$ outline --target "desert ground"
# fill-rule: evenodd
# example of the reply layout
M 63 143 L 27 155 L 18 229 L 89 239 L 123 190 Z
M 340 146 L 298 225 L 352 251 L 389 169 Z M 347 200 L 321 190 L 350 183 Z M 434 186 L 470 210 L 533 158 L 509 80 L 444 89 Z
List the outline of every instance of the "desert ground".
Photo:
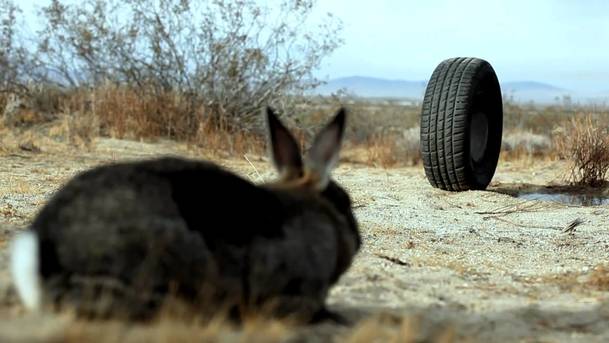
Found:
M 328 301 L 330 307 L 352 321 L 353 326 L 338 326 L 330 323 L 286 329 L 268 329 L 277 340 L 300 341 L 384 341 L 389 336 L 393 341 L 546 342 L 604 342 L 609 340 L 609 204 L 585 207 L 544 201 L 519 199 L 510 195 L 524 188 L 560 184 L 565 168 L 564 162 L 526 160 L 500 163 L 489 190 L 452 193 L 431 188 L 421 166 L 384 169 L 358 163 L 356 151 L 346 151 L 334 177 L 351 193 L 364 244 L 353 265 L 332 291 Z M 26 147 L 0 154 L 0 342 L 61 341 L 79 341 L 78 337 L 101 341 L 132 340 L 159 341 L 190 341 L 193 337 L 180 336 L 162 335 L 150 325 L 138 324 L 132 327 L 114 323 L 81 323 L 63 314 L 27 314 L 18 303 L 8 271 L 8 248 L 12 236 L 25 227 L 52 193 L 74 174 L 99 164 L 128 159 L 138 159 L 170 154 L 198 158 L 209 158 L 255 182 L 272 179 L 273 172 L 265 156 L 246 155 L 241 158 L 206 155 L 203 148 L 162 141 L 148 143 L 101 138 L 89 149 L 42 146 L 40 151 Z M 253 340 L 235 333 L 226 340 Z M 578 219 L 583 222 L 569 231 L 568 225 Z

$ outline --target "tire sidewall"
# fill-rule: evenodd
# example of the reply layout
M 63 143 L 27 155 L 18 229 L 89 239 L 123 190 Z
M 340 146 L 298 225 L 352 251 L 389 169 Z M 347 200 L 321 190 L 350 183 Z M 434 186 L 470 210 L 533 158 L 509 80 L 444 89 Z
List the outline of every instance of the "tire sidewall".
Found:
M 477 66 L 477 70 L 471 80 L 469 91 L 466 98 L 467 106 L 467 118 L 465 146 L 465 161 L 467 181 L 471 189 L 478 190 L 486 189 L 492 178 L 496 169 L 500 152 L 502 136 L 502 126 L 503 118 L 501 92 L 497 77 L 491 65 L 484 60 L 481 65 Z M 488 123 L 488 136 L 483 157 L 480 161 L 475 161 L 471 155 L 472 119 L 473 115 L 479 111 L 483 112 L 486 116 Z

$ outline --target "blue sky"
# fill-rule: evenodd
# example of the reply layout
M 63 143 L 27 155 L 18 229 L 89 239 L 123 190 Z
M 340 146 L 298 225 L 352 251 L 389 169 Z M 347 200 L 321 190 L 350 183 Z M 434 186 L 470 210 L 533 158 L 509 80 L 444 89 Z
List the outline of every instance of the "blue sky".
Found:
M 550 83 L 567 89 L 590 92 L 609 91 L 609 1 L 603 0 L 453 0 L 420 0 L 319 0 L 317 13 L 331 12 L 343 20 L 345 45 L 326 61 L 321 71 L 321 76 L 338 77 L 352 75 L 359 75 L 412 80 L 424 80 L 428 78 L 437 64 L 443 59 L 458 56 L 472 56 L 484 58 L 493 64 L 501 81 L 531 80 Z
M 472 56 L 484 58 L 493 64 L 501 81 L 514 81 L 529 80 L 550 83 L 566 89 L 587 92 L 609 92 L 609 1 L 604 0 L 375 0 L 318 0 L 313 20 L 328 11 L 343 20 L 345 44 L 326 60 L 318 75 L 324 79 L 355 75 L 412 80 L 427 80 L 440 60 L 457 56 Z M 28 13 L 48 1 L 38 0 L 16 1 Z

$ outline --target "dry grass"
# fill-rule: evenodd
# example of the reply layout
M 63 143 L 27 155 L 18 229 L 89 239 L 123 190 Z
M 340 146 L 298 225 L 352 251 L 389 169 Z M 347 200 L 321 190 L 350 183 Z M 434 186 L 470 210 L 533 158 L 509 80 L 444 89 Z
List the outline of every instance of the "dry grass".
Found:
M 99 343 L 122 342 L 148 342 L 153 343 L 180 342 L 266 342 L 307 341 L 312 340 L 322 342 L 331 341 L 352 343 L 384 342 L 392 343 L 425 342 L 444 343 L 473 341 L 465 337 L 458 337 L 454 327 L 448 323 L 427 321 L 416 315 L 405 316 L 386 313 L 379 313 L 362 320 L 353 326 L 311 335 L 313 327 L 296 326 L 288 322 L 258 318 L 251 318 L 240 325 L 236 325 L 223 319 L 202 320 L 196 317 L 166 316 L 151 322 L 124 322 L 116 320 L 96 321 L 81 320 L 68 313 L 61 313 L 51 318 L 47 317 L 36 319 L 31 314 L 14 322 L 24 321 L 22 324 L 40 321 L 45 324 L 29 330 L 22 330 L 28 326 L 20 326 L 19 329 L 5 326 L 0 334 L 1 341 L 39 342 L 63 342 L 67 343 L 86 342 Z
M 378 167 L 386 168 L 403 165 L 415 165 L 421 162 L 419 135 L 419 127 L 414 127 L 409 129 L 403 130 L 402 134 L 394 133 L 374 134 L 368 139 L 365 146 L 367 153 L 367 164 Z
M 525 131 L 519 130 L 512 130 L 509 132 L 504 133 L 502 140 L 502 148 L 501 157 L 505 160 L 518 160 L 526 157 L 543 158 L 551 155 L 552 147 L 552 141 L 548 135 L 535 133 L 529 130 Z
M 600 264 L 586 272 L 571 271 L 566 273 L 548 274 L 540 276 L 530 277 L 524 279 L 527 283 L 534 284 L 542 283 L 543 284 L 551 284 L 557 286 L 564 292 L 588 293 L 596 291 L 605 292 L 609 291 L 609 265 L 605 264 Z
M 216 313 L 209 317 L 201 315 L 199 309 L 171 297 L 165 304 L 158 315 L 152 321 L 122 321 L 118 319 L 79 319 L 74 312 L 67 309 L 51 313 L 26 314 L 20 318 L 15 319 L 15 331 L 12 326 L 5 324 L 0 325 L 0 341 L 89 342 L 98 343 L 127 342 L 265 342 L 308 341 L 313 338 L 319 342 L 333 341 L 354 343 L 365 342 L 435 342 L 439 343 L 464 342 L 464 337 L 457 338 L 454 326 L 446 321 L 434 321 L 423 319 L 421 315 L 406 315 L 384 312 L 372 314 L 349 326 L 334 326 L 329 322 L 323 326 L 327 329 L 317 332 L 317 326 L 311 326 L 287 319 L 272 319 L 258 313 L 251 313 L 245 317 L 241 323 L 237 324 L 221 314 Z M 46 325 L 23 331 L 25 324 L 30 325 L 38 320 Z
M 64 113 L 95 117 L 99 122 L 101 133 L 110 137 L 135 139 L 165 137 L 183 140 L 193 137 L 197 130 L 196 113 L 185 98 L 173 93 L 145 96 L 128 87 L 120 87 L 112 85 L 104 85 L 93 90 L 79 89 L 70 92 L 63 100 L 60 105 Z
M 609 266 L 605 265 L 597 265 L 592 271 L 588 278 L 587 283 L 590 286 L 598 290 L 603 291 L 609 291 Z
M 380 342 L 396 343 L 425 342 L 444 343 L 455 342 L 464 340 L 457 340 L 454 330 L 450 327 L 438 328 L 433 328 L 430 333 L 422 329 L 422 324 L 419 318 L 415 316 L 409 317 L 403 317 L 386 314 L 380 314 L 364 320 L 345 336 L 342 341 L 349 343 L 357 343 Z
M 399 156 L 395 153 L 398 147 L 394 136 L 392 137 L 384 135 L 376 135 L 368 139 L 366 149 L 367 156 L 366 160 L 367 164 L 377 167 L 381 167 L 386 168 L 395 166 L 399 161 Z
M 226 154 L 232 156 L 242 156 L 249 153 L 260 155 L 265 155 L 266 140 L 263 136 L 242 131 L 236 132 L 216 127 L 213 123 L 206 121 L 199 123 L 198 129 L 195 136 L 191 142 L 200 147 L 213 154 Z
M 573 184 L 595 186 L 603 185 L 607 179 L 609 168 L 609 130 L 606 122 L 601 121 L 598 117 L 589 114 L 584 116 L 578 116 L 567 122 L 561 130 L 556 130 L 555 143 L 557 151 L 560 157 L 570 161 L 570 174 L 569 179 Z
M 9 177 L 6 181 L 9 186 L 5 188 L 8 193 L 19 194 L 30 194 L 34 192 L 34 188 L 32 184 L 27 180 L 20 178 L 13 178 Z
M 278 321 L 263 320 L 261 319 L 248 321 L 239 326 L 234 325 L 224 320 L 201 321 L 197 320 L 185 320 L 181 318 L 163 318 L 150 323 L 130 323 L 113 320 L 107 321 L 90 321 L 74 319 L 70 314 L 62 314 L 55 317 L 54 325 L 38 328 L 29 332 L 20 332 L 20 330 L 5 330 L 0 333 L 0 340 L 5 341 L 36 342 L 63 342 L 67 343 L 86 342 L 98 343 L 129 342 L 149 342 L 153 343 L 176 342 L 283 342 L 290 338 L 294 331 L 287 325 Z
M 166 319 L 152 325 L 131 325 L 120 322 L 92 323 L 88 322 L 77 322 L 67 328 L 58 338 L 64 342 L 160 342 L 275 342 L 285 341 L 289 334 L 287 327 L 279 322 L 268 322 L 262 321 L 248 322 L 238 328 L 222 321 L 218 321 L 205 324 L 197 323 L 186 323 L 179 321 Z
M 6 96 L 0 96 L 0 105 L 14 108 L 9 121 L 4 124 L 21 131 L 38 124 L 48 125 L 50 120 L 55 123 L 48 132 L 53 138 L 74 146 L 90 148 L 95 142 L 95 137 L 104 136 L 137 140 L 151 140 L 167 138 L 190 143 L 222 156 L 242 156 L 249 153 L 264 154 L 266 139 L 262 119 L 250 129 L 237 131 L 227 123 L 213 115 L 214 111 L 203 107 L 194 108 L 187 98 L 175 93 L 147 96 L 128 87 L 104 85 L 92 90 L 78 89 L 63 93 L 56 89 L 35 88 L 32 97 L 20 102 Z M 342 98 L 305 98 L 298 112 L 283 118 L 292 129 L 297 128 L 298 139 L 301 143 L 310 142 L 311 137 L 341 104 L 349 107 L 350 119 L 346 134 L 347 148 L 354 150 L 352 160 L 369 165 L 386 168 L 420 164 L 419 133 L 420 107 L 390 100 L 370 100 Z M 586 162 L 587 157 L 599 160 L 599 150 L 607 140 L 600 139 L 603 125 L 597 125 L 595 132 L 590 126 L 591 120 L 568 121 L 579 113 L 591 112 L 600 123 L 609 121 L 609 110 L 602 108 L 564 108 L 557 106 L 540 107 L 507 103 L 504 107 L 504 133 L 501 159 L 505 160 L 570 158 L 578 159 L 573 178 L 577 182 L 594 182 L 601 177 L 599 169 Z M 563 156 L 569 146 L 586 147 L 573 152 L 570 156 Z M 8 153 L 12 148 L 0 143 L 0 153 Z M 558 131 L 566 133 L 556 137 Z M 576 126 L 582 129 L 573 131 Z

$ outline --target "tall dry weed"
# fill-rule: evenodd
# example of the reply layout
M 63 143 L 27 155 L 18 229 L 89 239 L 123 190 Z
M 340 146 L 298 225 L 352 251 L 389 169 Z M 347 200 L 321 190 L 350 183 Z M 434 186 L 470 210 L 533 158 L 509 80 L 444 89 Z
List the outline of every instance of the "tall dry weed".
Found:
M 396 166 L 411 166 L 420 163 L 421 159 L 420 151 L 419 132 L 420 130 L 417 126 L 412 128 L 403 130 L 400 132 L 379 132 L 368 138 L 365 145 L 367 156 L 367 164 L 388 168 Z
M 555 133 L 554 143 L 558 155 L 562 158 L 567 159 L 570 163 L 569 173 L 568 178 L 572 183 L 580 185 L 599 186 L 605 183 L 607 179 L 609 170 L 609 130 L 607 123 L 603 123 L 598 117 L 595 118 L 591 115 L 573 117 L 562 129 L 558 129 Z

